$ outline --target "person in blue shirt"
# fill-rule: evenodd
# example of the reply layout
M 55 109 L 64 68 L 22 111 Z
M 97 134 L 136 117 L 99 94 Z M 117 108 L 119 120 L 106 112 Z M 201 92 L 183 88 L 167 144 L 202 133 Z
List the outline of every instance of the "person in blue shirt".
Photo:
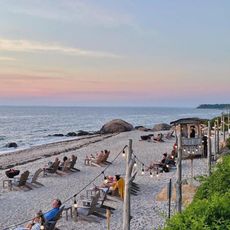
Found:
M 53 220 L 58 213 L 59 211 L 59 209 L 62 203 L 61 202 L 59 199 L 54 199 L 52 202 L 52 206 L 53 208 L 49 211 L 45 213 L 44 212 L 43 218 L 44 216 L 45 221 L 49 221 Z
M 38 214 L 37 212 L 37 216 L 33 219 L 31 223 L 27 224 L 26 227 L 19 227 L 14 230 L 40 230 L 41 224 L 41 219 L 42 219 L 46 222 L 51 221 L 55 218 L 59 211 L 62 204 L 60 200 L 58 199 L 54 199 L 52 202 L 52 209 L 47 212 L 43 214 L 42 213 L 40 210 Z

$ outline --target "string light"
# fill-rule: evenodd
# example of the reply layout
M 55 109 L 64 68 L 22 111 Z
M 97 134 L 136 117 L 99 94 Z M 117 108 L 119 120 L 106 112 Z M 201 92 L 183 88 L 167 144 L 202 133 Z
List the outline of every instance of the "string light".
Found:
M 184 147 L 183 151 L 185 152 L 186 150 Z
M 157 176 L 156 174 L 157 178 L 159 175 L 159 168 L 157 166 L 157 173 L 156 171 Z
M 136 160 L 134 163 L 134 167 L 138 166 L 137 165 Z
M 77 205 L 76 196 L 74 196 L 74 208 L 77 208 Z
M 152 171 L 150 171 L 150 176 L 152 179 L 153 176 Z
M 44 230 L 45 229 L 44 225 L 41 225 L 40 228 L 40 230 Z
M 142 170 L 141 174 L 144 175 L 145 171 L 144 173 L 144 164 L 142 164 Z
M 124 158 L 125 156 L 125 150 L 123 148 L 122 155 Z

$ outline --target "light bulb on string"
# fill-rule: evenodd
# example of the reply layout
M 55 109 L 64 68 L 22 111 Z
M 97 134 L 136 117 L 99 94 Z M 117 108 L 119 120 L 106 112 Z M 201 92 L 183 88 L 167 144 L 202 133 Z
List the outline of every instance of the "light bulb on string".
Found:
M 41 224 L 40 229 L 40 230 L 44 230 L 45 228 L 43 224 Z
M 159 175 L 159 168 L 157 168 L 156 176 L 158 177 Z
M 141 174 L 144 175 L 145 171 L 144 173 L 144 164 L 142 164 L 142 170 Z
M 77 208 L 76 196 L 74 196 L 74 208 Z
M 122 155 L 124 158 L 125 156 L 125 150 L 123 148 Z
M 134 167 L 138 166 L 137 165 L 136 160 L 134 163 Z
M 152 179 L 153 176 L 152 171 L 150 171 L 150 176 Z

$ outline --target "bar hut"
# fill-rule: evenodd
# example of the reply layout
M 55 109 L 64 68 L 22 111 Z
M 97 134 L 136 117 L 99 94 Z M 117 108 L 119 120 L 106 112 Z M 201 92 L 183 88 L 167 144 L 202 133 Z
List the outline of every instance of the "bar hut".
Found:
M 178 137 L 181 133 L 181 142 L 182 154 L 182 158 L 190 158 L 191 156 L 196 157 L 201 157 L 206 155 L 206 146 L 207 139 L 205 142 L 205 136 L 203 135 L 204 123 L 204 122 L 208 120 L 205 119 L 195 118 L 184 118 L 177 120 L 170 123 L 171 125 L 175 126 L 175 131 L 177 139 L 178 141 Z
M 178 212 L 182 212 L 182 158 L 187 159 L 191 159 L 191 182 L 192 184 L 193 176 L 193 159 L 197 157 L 201 157 L 203 154 L 203 149 L 205 148 L 202 148 L 203 136 L 202 130 L 203 126 L 201 125 L 207 120 L 196 118 L 184 118 L 174 121 L 173 120 L 170 124 L 174 126 L 175 126 L 175 131 L 177 142 L 177 170 L 176 193 L 176 208 Z

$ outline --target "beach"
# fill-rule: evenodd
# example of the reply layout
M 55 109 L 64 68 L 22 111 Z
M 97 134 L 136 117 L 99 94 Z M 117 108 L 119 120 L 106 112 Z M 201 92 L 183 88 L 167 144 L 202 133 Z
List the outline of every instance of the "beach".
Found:
M 175 138 L 167 139 L 163 142 L 154 142 L 140 141 L 140 136 L 146 134 L 146 132 L 136 130 L 112 135 L 97 135 L 74 140 L 43 145 L 20 151 L 18 153 L 4 154 L 0 156 L 2 168 L 6 168 L 10 165 L 22 172 L 28 169 L 32 175 L 38 168 L 43 168 L 49 161 L 53 161 L 57 156 L 60 160 L 65 156 L 69 157 L 74 153 L 78 158 L 75 167 L 81 170 L 64 176 L 54 175 L 49 175 L 45 177 L 39 177 L 38 181 L 44 185 L 44 186 L 28 191 L 9 191 L 0 186 L 0 229 L 25 221 L 33 217 L 38 210 L 48 211 L 51 207 L 50 205 L 53 198 L 58 198 L 64 201 L 76 194 L 99 174 L 103 171 L 104 167 L 100 167 L 84 166 L 84 160 L 87 155 L 94 154 L 102 150 L 106 149 L 110 150 L 110 155 L 108 160 L 111 161 L 117 156 L 128 143 L 129 139 L 133 139 L 133 152 L 147 167 L 152 160 L 160 161 L 164 152 L 171 153 L 172 147 L 175 142 Z M 141 165 L 137 165 L 138 173 L 134 181 L 140 186 L 140 191 L 137 196 L 131 196 L 131 213 L 132 217 L 131 224 L 131 229 L 158 229 L 163 226 L 166 220 L 168 207 L 166 201 L 157 201 L 156 196 L 168 183 L 171 177 L 173 183 L 175 183 L 176 177 L 176 168 L 167 173 L 160 173 L 158 177 L 155 173 L 152 178 L 147 171 L 143 176 L 141 173 Z M 92 223 L 80 219 L 77 223 L 71 219 L 66 221 L 64 215 L 58 222 L 57 226 L 60 230 L 89 229 L 106 229 L 106 221 L 102 219 L 94 218 Z M 116 208 L 111 217 L 111 229 L 122 229 L 123 202 L 119 200 L 115 201 L 107 201 L 106 204 Z M 105 175 L 110 175 L 121 174 L 124 178 L 125 170 L 125 161 L 121 153 L 114 162 L 105 170 Z M 206 163 L 206 159 L 194 159 L 194 176 L 207 174 Z M 190 160 L 183 160 L 182 167 L 183 179 L 190 177 Z M 103 182 L 103 175 L 101 175 L 90 185 L 86 189 L 92 188 L 94 184 L 99 185 Z M 5 170 L 0 170 L 0 181 L 6 180 Z M 75 198 L 80 199 L 80 196 L 87 194 L 85 189 Z M 73 204 L 73 199 L 64 204 L 67 206 Z M 174 208 L 172 204 L 172 213 Z

